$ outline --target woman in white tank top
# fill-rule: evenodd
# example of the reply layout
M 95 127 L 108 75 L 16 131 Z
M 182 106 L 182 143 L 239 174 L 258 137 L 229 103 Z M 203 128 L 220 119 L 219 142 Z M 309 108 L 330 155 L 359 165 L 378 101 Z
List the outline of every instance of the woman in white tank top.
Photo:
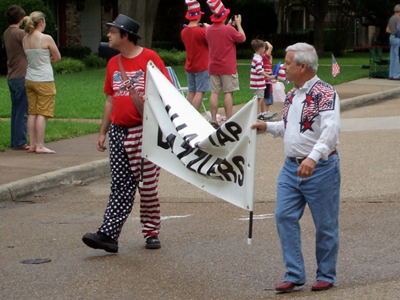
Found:
M 24 18 L 25 30 L 28 34 L 23 40 L 24 50 L 28 60 L 27 74 L 25 78 L 25 83 L 28 99 L 29 108 L 28 112 L 29 114 L 27 122 L 30 144 L 28 152 L 40 154 L 54 154 L 54 151 L 44 147 L 44 139 L 47 117 L 52 118 L 54 113 L 54 107 L 56 91 L 54 81 L 53 71 L 51 63 L 61 59 L 60 53 L 51 35 L 43 34 L 46 25 L 44 13 L 37 11 L 32 13 Z

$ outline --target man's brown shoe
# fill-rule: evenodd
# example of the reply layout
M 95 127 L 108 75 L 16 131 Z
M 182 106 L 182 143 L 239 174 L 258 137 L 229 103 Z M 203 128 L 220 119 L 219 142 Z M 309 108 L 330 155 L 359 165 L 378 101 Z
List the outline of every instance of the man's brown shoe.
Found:
M 327 281 L 317 280 L 312 287 L 312 291 L 320 291 L 330 289 L 333 285 Z
M 276 286 L 275 290 L 279 292 L 289 292 L 293 291 L 296 286 L 301 286 L 304 284 L 297 284 L 287 281 L 285 281 L 283 282 L 277 286 Z

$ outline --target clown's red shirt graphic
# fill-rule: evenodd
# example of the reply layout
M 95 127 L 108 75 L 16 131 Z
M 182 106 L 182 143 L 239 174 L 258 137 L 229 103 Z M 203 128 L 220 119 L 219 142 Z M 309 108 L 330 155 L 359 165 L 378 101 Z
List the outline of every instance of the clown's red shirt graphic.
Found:
M 127 89 L 125 89 L 118 64 L 118 55 L 115 55 L 108 63 L 104 89 L 104 93 L 113 96 L 113 110 L 110 117 L 113 123 L 121 126 L 132 127 L 142 125 L 142 118 L 140 114 L 137 110 Z M 147 67 L 147 63 L 150 59 L 170 81 L 170 78 L 163 62 L 159 56 L 152 50 L 143 47 L 143 51 L 137 56 L 133 58 L 126 58 L 121 55 L 121 60 L 126 74 L 129 79 L 138 75 L 137 73 L 140 71 L 144 72 L 143 76 L 138 76 L 135 86 L 136 91 L 143 97 L 145 92 L 146 73 Z

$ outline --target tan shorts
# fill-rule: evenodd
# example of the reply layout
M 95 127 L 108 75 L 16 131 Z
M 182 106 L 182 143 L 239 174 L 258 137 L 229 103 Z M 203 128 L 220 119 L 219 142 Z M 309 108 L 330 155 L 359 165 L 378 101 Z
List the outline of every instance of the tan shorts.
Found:
M 25 82 L 26 91 L 28 99 L 28 103 L 29 107 L 28 112 L 31 115 L 40 115 L 52 118 L 54 114 L 54 108 L 56 91 L 54 82 L 34 82 L 26 79 Z
M 223 75 L 211 75 L 210 73 L 210 79 L 211 91 L 214 92 L 219 93 L 222 91 L 223 93 L 227 93 L 239 90 L 239 85 L 238 74 L 236 73 L 237 74 Z
M 257 99 L 263 99 L 264 97 L 264 95 L 265 89 L 254 89 L 252 90 L 254 95 Z

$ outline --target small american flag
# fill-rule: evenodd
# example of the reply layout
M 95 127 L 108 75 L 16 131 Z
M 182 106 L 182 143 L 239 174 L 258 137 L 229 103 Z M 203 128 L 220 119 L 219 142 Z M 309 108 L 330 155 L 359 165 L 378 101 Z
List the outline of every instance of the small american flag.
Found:
M 333 54 L 332 55 L 332 76 L 335 77 L 340 73 L 340 67 L 337 62 Z

